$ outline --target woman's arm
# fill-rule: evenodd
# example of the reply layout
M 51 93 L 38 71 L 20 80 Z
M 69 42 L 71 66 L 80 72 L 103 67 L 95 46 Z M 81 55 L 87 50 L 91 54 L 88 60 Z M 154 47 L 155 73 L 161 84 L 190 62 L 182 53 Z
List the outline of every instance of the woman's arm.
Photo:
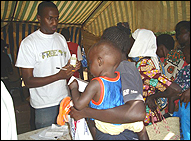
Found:
M 152 111 L 156 110 L 156 106 L 157 107 L 154 101 L 158 99 L 159 98 L 161 98 L 166 97 L 164 98 L 178 97 L 181 92 L 181 87 L 177 84 L 174 82 L 172 82 L 170 86 L 166 88 L 166 89 L 165 91 L 156 93 L 147 97 L 146 102 L 147 105 L 148 103 L 149 108 L 153 110 Z

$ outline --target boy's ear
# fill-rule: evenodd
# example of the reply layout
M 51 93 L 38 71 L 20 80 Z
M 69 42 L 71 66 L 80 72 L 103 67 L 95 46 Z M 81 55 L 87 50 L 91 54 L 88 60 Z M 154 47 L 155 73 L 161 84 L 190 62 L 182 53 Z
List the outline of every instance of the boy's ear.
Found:
M 102 57 L 98 57 L 98 62 L 99 66 L 103 65 L 104 62 Z

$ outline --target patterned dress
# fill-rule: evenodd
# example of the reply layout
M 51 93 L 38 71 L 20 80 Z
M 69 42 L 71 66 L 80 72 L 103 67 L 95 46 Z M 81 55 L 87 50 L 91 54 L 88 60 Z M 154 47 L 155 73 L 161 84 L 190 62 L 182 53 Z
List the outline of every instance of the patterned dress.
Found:
M 188 102 L 188 104 L 186 108 L 184 108 L 186 104 L 185 102 L 181 102 L 180 104 L 180 99 L 178 104 L 179 106 L 179 110 L 174 112 L 173 115 L 173 116 L 177 117 L 176 116 L 180 118 L 180 130 L 181 140 L 190 140 L 190 102 Z M 182 88 L 182 92 L 183 92 L 190 88 L 190 64 L 188 64 L 188 65 L 181 69 L 178 74 L 174 82 L 175 82 Z
M 177 75 L 180 70 L 181 69 L 186 65 L 188 64 L 183 60 L 185 59 L 184 55 L 182 51 L 178 49 L 173 49 L 175 50 L 171 50 L 168 54 L 166 58 L 165 58 L 163 63 L 164 65 L 165 72 L 167 77 L 171 79 L 173 82 L 174 80 L 175 79 Z
M 156 93 L 156 91 L 161 91 L 161 92 L 165 91 L 167 87 L 171 85 L 172 81 L 167 78 L 164 74 L 162 74 L 160 70 L 156 69 L 154 64 L 152 60 L 148 57 L 139 57 L 139 59 L 136 58 L 137 62 L 136 66 L 138 69 L 140 73 L 143 83 L 143 97 L 146 102 L 147 97 L 151 95 Z M 151 124 L 153 122 L 157 122 L 162 120 L 159 113 L 160 109 L 159 106 L 158 106 L 156 111 L 152 112 L 151 109 L 148 108 L 148 106 L 146 106 L 146 117 L 144 121 L 144 124 L 147 125 Z
M 188 89 L 189 87 L 190 89 L 190 64 L 181 69 L 177 76 L 177 77 L 174 82 L 175 82 L 180 85 L 180 86 L 182 89 L 182 91 L 184 91 Z
M 185 60 L 185 58 L 183 52 L 179 49 L 174 49 L 172 50 L 168 53 L 166 58 L 164 59 L 163 64 L 165 72 L 165 75 L 170 79 L 173 81 L 176 79 L 177 75 L 182 68 L 187 65 L 188 65 Z M 179 100 L 175 100 L 174 102 L 176 106 L 177 105 Z M 168 104 L 165 110 L 165 113 L 169 112 L 168 111 Z

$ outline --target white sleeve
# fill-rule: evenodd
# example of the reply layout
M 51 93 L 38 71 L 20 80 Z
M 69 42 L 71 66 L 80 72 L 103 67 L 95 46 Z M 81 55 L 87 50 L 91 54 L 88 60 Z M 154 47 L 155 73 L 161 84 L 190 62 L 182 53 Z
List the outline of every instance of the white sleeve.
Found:
M 16 120 L 14 108 L 13 102 L 12 98 L 10 94 L 6 88 L 3 82 L 1 80 L 1 140 L 15 140 L 19 139 L 17 137 Z
M 20 45 L 18 54 L 15 66 L 17 67 L 30 68 L 34 68 L 36 58 L 35 60 L 35 57 L 34 50 L 31 43 L 29 42 L 26 43 L 26 41 L 22 41 Z
M 79 46 L 78 46 L 77 54 L 78 58 L 78 61 L 84 60 L 83 59 L 81 51 L 81 47 Z

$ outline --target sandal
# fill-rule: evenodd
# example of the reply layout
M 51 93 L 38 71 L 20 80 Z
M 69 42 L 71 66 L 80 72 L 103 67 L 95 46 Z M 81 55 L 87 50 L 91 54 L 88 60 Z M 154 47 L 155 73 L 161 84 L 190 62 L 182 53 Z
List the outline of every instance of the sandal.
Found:
M 70 97 L 66 97 L 61 101 L 59 109 L 59 113 L 57 117 L 57 124 L 62 126 L 63 124 L 64 126 L 65 122 L 68 122 L 68 115 L 70 111 L 70 107 L 74 105 L 73 104 Z

